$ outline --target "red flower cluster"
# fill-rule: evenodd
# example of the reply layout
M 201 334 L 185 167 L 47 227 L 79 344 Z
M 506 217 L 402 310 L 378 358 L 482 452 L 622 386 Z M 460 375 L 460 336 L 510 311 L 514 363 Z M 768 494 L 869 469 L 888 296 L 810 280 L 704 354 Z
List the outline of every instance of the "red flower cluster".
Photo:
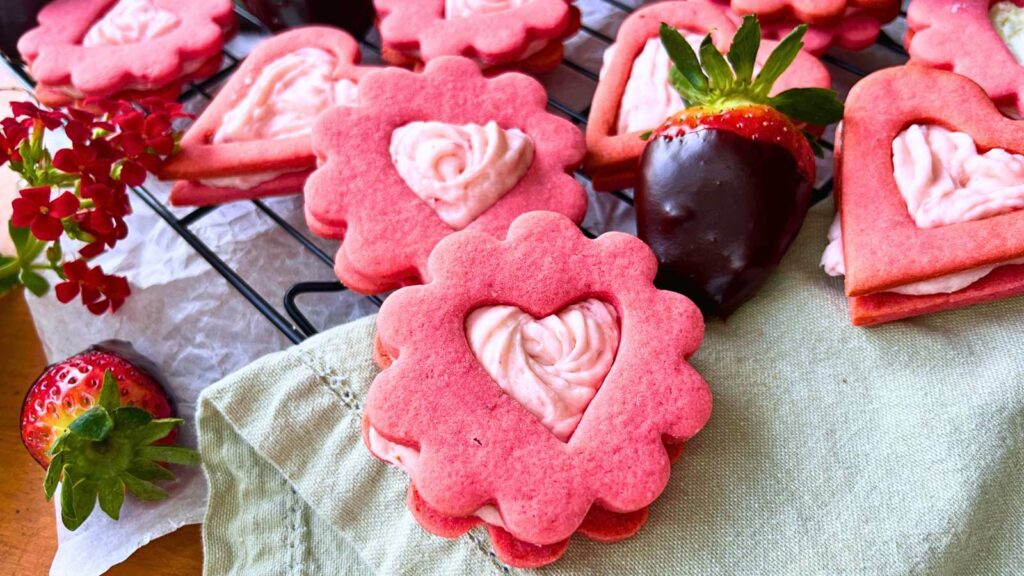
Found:
M 165 160 L 176 151 L 179 134 L 173 127 L 174 119 L 186 116 L 177 103 L 156 99 L 147 99 L 139 102 L 93 101 L 87 103 L 95 112 L 73 108 L 46 111 L 30 103 L 12 103 L 13 117 L 0 121 L 0 165 L 8 163 L 30 184 L 13 203 L 12 225 L 17 228 L 28 228 L 37 243 L 18 249 L 39 254 L 38 242 L 54 242 L 55 246 L 48 252 L 49 266 L 64 280 L 56 288 L 57 299 L 66 303 L 80 296 L 83 304 L 95 314 L 118 310 L 130 293 L 127 281 L 122 277 L 105 274 L 100 266 L 89 267 L 86 261 L 117 245 L 129 233 L 124 218 L 132 212 L 127 187 L 142 185 L 148 172 L 156 171 Z M 72 145 L 51 155 L 42 147 L 43 133 L 61 129 Z M 58 243 L 63 234 L 86 244 L 79 251 L 80 259 L 62 263 Z

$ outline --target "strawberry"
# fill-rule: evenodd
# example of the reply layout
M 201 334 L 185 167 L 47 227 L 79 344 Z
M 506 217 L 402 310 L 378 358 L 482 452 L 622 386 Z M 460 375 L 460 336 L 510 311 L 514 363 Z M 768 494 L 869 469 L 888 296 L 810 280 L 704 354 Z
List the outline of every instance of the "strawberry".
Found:
M 662 23 L 660 37 L 673 63 L 670 82 L 690 106 L 666 120 L 664 124 L 644 137 L 649 141 L 641 158 L 640 176 L 636 191 L 638 235 L 651 246 L 660 261 L 657 285 L 689 295 L 709 315 L 727 316 L 753 295 L 784 255 L 802 225 L 808 209 L 815 173 L 816 142 L 797 125 L 823 126 L 839 120 L 844 110 L 834 91 L 818 88 L 795 88 L 770 97 L 772 86 L 798 55 L 807 26 L 799 26 L 778 45 L 755 78 L 754 71 L 761 35 L 756 16 L 747 16 L 740 27 L 726 56 L 718 52 L 708 35 L 701 44 L 699 57 L 676 29 Z
M 102 510 L 116 521 L 127 490 L 141 500 L 161 500 L 169 495 L 152 481 L 174 479 L 174 475 L 159 463 L 198 464 L 198 454 L 186 448 L 172 445 L 182 420 L 175 418 L 165 390 L 151 375 L 128 360 L 133 354 L 120 343 L 112 343 L 88 351 L 47 368 L 28 391 L 21 411 L 21 437 L 28 451 L 47 471 L 44 486 L 46 498 L 50 500 L 60 482 L 62 522 L 73 531 L 90 515 L 98 499 Z

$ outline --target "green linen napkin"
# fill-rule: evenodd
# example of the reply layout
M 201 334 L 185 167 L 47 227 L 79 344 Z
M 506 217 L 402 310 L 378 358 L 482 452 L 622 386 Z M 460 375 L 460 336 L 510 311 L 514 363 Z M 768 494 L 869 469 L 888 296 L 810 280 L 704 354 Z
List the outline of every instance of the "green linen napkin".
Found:
M 688 446 L 642 532 L 630 540 L 610 545 L 574 538 L 564 558 L 540 572 L 551 574 L 990 574 L 1019 572 L 1024 566 L 1024 303 L 1020 298 L 870 329 L 850 327 L 839 281 L 825 277 L 816 266 L 831 216 L 827 206 L 812 212 L 797 243 L 760 295 L 726 322 L 712 322 L 693 362 L 710 383 L 716 404 L 708 426 Z M 453 541 L 422 532 L 405 507 L 405 474 L 370 457 L 359 434 L 362 401 L 376 370 L 371 359 L 374 318 L 367 318 L 325 333 L 287 351 L 264 358 L 204 392 L 198 418 L 201 446 L 211 490 L 204 535 L 207 575 L 407 574 L 422 575 L 521 573 L 496 561 L 481 528 Z

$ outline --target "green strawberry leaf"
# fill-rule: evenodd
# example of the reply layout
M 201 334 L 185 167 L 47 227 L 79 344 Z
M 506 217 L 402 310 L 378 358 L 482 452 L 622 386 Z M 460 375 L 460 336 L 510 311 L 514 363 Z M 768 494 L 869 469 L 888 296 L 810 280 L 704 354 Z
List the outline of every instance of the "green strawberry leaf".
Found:
M 74 486 L 73 498 L 75 518 L 80 526 L 90 516 L 96 504 L 97 496 L 97 489 L 94 483 L 86 479 L 81 479 Z M 68 527 L 72 530 L 76 529 Z
M 803 135 L 808 142 L 811 147 L 814 154 L 817 158 L 824 158 L 824 150 L 819 141 L 817 137 L 810 133 L 803 130 Z
M 132 440 L 132 441 L 142 445 L 150 444 L 159 440 L 165 437 L 178 426 L 184 422 L 180 419 L 168 418 L 166 419 L 155 419 L 145 425 L 126 433 Z
M 53 496 L 60 481 L 64 464 L 63 454 L 57 454 L 50 462 L 48 466 L 46 475 L 44 479 L 44 491 L 46 502 L 52 500 Z
M 125 498 L 125 485 L 119 478 L 113 478 L 107 480 L 100 485 L 98 491 L 98 498 L 101 510 L 111 518 L 117 521 Z
M 762 96 L 767 96 L 778 79 L 791 64 L 799 53 L 803 46 L 802 39 L 807 30 L 807 25 L 801 24 L 786 36 L 778 45 L 768 58 L 753 84 L 756 93 Z
M 106 439 L 114 425 L 113 420 L 107 410 L 101 406 L 94 406 L 77 418 L 70 424 L 68 429 L 75 434 L 83 438 L 96 442 Z
M 142 458 L 136 458 L 125 471 L 137 478 L 148 481 L 161 480 L 174 480 L 175 476 L 172 472 L 150 460 Z
M 708 90 L 708 79 L 702 70 L 696 54 L 679 31 L 667 24 L 662 23 L 659 30 L 661 40 L 670 58 L 675 66 L 696 90 L 703 92 Z
M 151 422 L 153 419 L 150 413 L 140 408 L 129 406 L 125 406 L 116 409 L 113 414 L 116 429 L 125 431 L 139 428 Z
M 748 15 L 743 18 L 743 22 L 736 33 L 727 56 L 735 74 L 737 81 L 751 83 L 761 40 L 761 29 L 756 16 Z
M 61 483 L 61 516 L 62 522 L 66 528 L 72 531 L 76 529 L 84 522 L 84 518 L 80 519 L 76 513 L 75 506 L 74 489 L 76 477 L 70 467 L 66 467 L 64 471 L 64 479 Z
M 46 294 L 50 287 L 48 281 L 42 276 L 36 272 L 28 268 L 23 268 L 19 276 L 20 282 L 35 296 L 40 297 Z
M 104 373 L 102 385 L 98 404 L 111 414 L 115 412 L 120 407 L 120 392 L 118 383 L 112 371 L 108 369 Z
M 735 77 L 732 69 L 729 64 L 712 42 L 712 38 L 709 33 L 703 40 L 700 46 L 700 60 L 709 77 L 711 90 L 727 91 L 732 87 Z
M 156 462 L 184 465 L 198 465 L 200 462 L 200 456 L 196 451 L 180 446 L 148 446 L 140 449 L 138 453 L 141 456 Z
M 834 91 L 821 88 L 794 88 L 785 91 L 769 99 L 770 104 L 784 114 L 794 120 L 817 126 L 824 126 L 842 120 L 844 107 Z
M 129 474 L 123 474 L 121 479 L 128 490 L 137 498 L 143 501 L 156 501 L 166 499 L 169 495 L 165 490 L 150 482 L 140 479 Z
M 686 77 L 673 65 L 670 69 L 669 74 L 669 80 L 670 84 L 683 99 L 685 105 L 690 105 L 693 103 L 704 100 L 701 92 L 695 89 Z

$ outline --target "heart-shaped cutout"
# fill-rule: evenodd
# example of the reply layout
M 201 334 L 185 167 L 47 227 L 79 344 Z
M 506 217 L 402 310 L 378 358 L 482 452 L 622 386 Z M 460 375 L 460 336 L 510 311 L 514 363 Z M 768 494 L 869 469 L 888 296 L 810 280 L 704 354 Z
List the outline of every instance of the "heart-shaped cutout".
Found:
M 957 272 L 1024 258 L 1024 211 L 1017 210 L 977 220 L 923 229 L 916 225 L 899 190 L 894 175 L 893 144 L 899 134 L 912 124 L 933 124 L 970 135 L 979 150 L 1003 149 L 1011 154 L 1024 154 L 1024 123 L 1004 117 L 978 85 L 957 74 L 918 66 L 906 66 L 879 71 L 862 80 L 851 92 L 846 105 L 839 157 L 840 206 L 844 236 L 847 295 L 860 296 Z
M 613 365 L 620 341 L 620 326 L 617 312 L 613 306 L 598 299 L 587 299 L 569 306 L 554 314 L 538 319 L 516 306 L 504 305 L 480 307 L 467 316 L 465 332 L 471 349 L 482 366 L 504 392 L 517 401 L 561 441 L 568 442 Z
M 435 121 L 416 121 L 393 130 L 390 143 L 391 160 L 396 170 L 409 188 L 436 212 L 439 218 L 452 228 L 458 230 L 465 228 L 515 186 L 526 173 L 533 161 L 534 149 L 531 137 L 517 129 L 504 129 L 492 120 L 484 125 L 472 123 L 459 125 Z

